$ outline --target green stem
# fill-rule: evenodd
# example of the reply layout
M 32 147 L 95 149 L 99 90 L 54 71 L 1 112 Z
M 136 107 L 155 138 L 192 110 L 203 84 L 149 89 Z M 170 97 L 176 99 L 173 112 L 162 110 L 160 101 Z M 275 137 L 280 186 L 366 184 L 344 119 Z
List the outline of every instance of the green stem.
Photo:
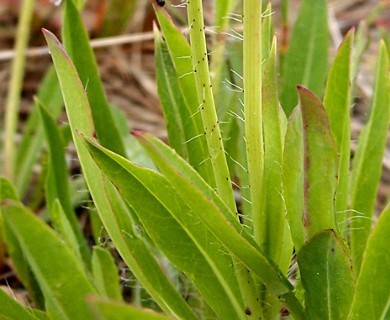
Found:
M 218 193 L 221 198 L 232 211 L 236 213 L 236 206 L 225 154 L 223 143 L 216 111 L 210 76 L 207 50 L 206 45 L 204 21 L 202 4 L 202 0 L 192 0 L 188 2 L 188 19 L 189 23 L 192 59 L 194 67 L 194 72 L 199 105 L 201 111 L 202 119 L 210 156 Z
M 15 137 L 17 125 L 20 99 L 25 67 L 25 52 L 28 44 L 30 31 L 30 26 L 33 13 L 33 9 L 35 4 L 35 0 L 24 0 L 22 5 L 21 14 L 17 29 L 15 51 L 16 53 L 15 58 L 12 64 L 10 87 L 8 92 L 6 108 L 4 146 L 4 163 L 3 172 L 5 176 L 12 180 L 14 179 L 15 171 Z
M 261 27 L 261 20 L 262 6 L 261 1 L 255 0 L 244 1 L 244 45 L 243 53 L 244 59 L 244 95 L 245 117 L 245 126 L 246 148 L 249 176 L 252 207 L 252 215 L 255 240 L 262 246 L 262 235 L 265 233 L 261 230 L 266 226 L 262 226 L 263 184 L 264 155 L 263 142 L 262 113 L 262 94 L 261 90 L 262 86 L 261 63 L 262 58 Z

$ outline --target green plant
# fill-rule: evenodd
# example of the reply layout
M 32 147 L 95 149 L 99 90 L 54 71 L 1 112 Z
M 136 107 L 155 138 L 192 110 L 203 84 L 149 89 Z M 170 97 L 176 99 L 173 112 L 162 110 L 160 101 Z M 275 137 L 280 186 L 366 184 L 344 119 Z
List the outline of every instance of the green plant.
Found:
M 114 261 L 108 251 L 96 246 L 91 253 L 77 224 L 72 207 L 63 149 L 67 136 L 55 123 L 43 101 L 36 100 L 49 148 L 45 183 L 47 208 L 54 231 L 22 205 L 11 182 L 2 179 L 2 211 L 0 223 L 4 231 L 8 252 L 23 283 L 42 312 L 21 307 L 0 291 L 0 318 L 101 319 L 208 319 L 271 319 L 279 317 L 283 307 L 293 319 L 385 319 L 389 316 L 390 282 L 387 272 L 390 268 L 390 206 L 384 209 L 373 231 L 371 221 L 390 115 L 389 51 L 383 42 L 380 46 L 371 114 L 360 141 L 349 172 L 350 110 L 352 90 L 354 31 L 347 33 L 328 74 L 326 0 L 303 0 L 293 32 L 289 49 L 283 59 L 282 84 L 277 83 L 277 39 L 271 36 L 272 17 L 263 10 L 261 1 L 243 1 L 243 45 L 214 39 L 219 53 L 227 49 L 235 54 L 225 57 L 218 53 L 212 64 L 215 79 L 229 78 L 228 82 L 238 93 L 211 79 L 201 0 L 187 1 L 190 44 L 174 25 L 161 7 L 154 8 L 161 31 L 155 28 L 157 83 L 167 125 L 170 146 L 144 132 L 132 131 L 133 136 L 158 169 L 148 169 L 137 165 L 128 158 L 124 140 L 105 97 L 92 51 L 76 5 L 69 0 L 65 2 L 63 38 L 65 49 L 51 32 L 43 31 L 51 53 L 84 177 L 97 210 L 96 225 L 103 225 L 115 248 L 157 306 L 142 302 L 143 289 L 134 289 L 134 306 L 124 305 L 119 289 Z M 217 19 L 226 16 L 235 3 L 228 1 L 217 12 Z M 140 307 L 151 307 L 166 314 L 152 313 Z M 312 18 L 314 31 L 303 28 Z M 291 262 L 297 269 L 294 274 L 289 274 Z M 322 100 L 302 85 L 309 86 Z M 302 72 L 293 71 L 301 64 Z M 89 80 L 87 93 L 83 85 Z

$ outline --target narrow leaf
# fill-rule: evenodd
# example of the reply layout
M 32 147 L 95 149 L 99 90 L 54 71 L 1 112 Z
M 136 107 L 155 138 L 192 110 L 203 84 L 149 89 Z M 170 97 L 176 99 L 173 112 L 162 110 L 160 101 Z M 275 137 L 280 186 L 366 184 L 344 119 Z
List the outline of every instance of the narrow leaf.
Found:
M 9 205 L 4 208 L 3 212 L 5 225 L 14 235 L 20 244 L 30 266 L 35 275 L 44 295 L 45 299 L 46 308 L 52 319 L 87 319 L 93 317 L 86 302 L 86 296 L 90 294 L 96 294 L 77 258 L 60 238 L 43 222 L 22 206 L 13 205 Z M 72 270 L 71 274 L 68 270 Z
M 348 183 L 350 159 L 350 141 L 351 137 L 350 128 L 351 87 L 351 52 L 354 34 L 352 29 L 346 36 L 343 42 L 340 46 L 334 62 L 330 71 L 327 84 L 324 101 L 324 105 L 328 114 L 332 136 L 334 140 L 340 155 L 338 167 L 338 184 L 336 198 L 336 221 L 339 223 L 345 223 L 348 197 Z
M 301 109 L 297 107 L 292 113 L 289 119 L 285 138 L 285 142 L 283 158 L 283 181 L 284 195 L 286 210 L 286 215 L 295 249 L 298 253 L 307 238 L 307 230 L 305 230 L 303 222 L 304 194 L 303 182 L 304 180 L 304 156 L 303 133 L 303 127 L 302 122 Z
M 349 319 L 359 320 L 370 319 L 387 319 L 390 308 L 390 279 L 389 275 L 390 265 L 390 251 L 388 247 L 390 240 L 390 206 L 388 205 L 381 214 L 375 228 L 373 233 L 368 241 L 356 287 L 356 293 L 353 302 L 350 314 Z
M 44 141 L 44 133 L 39 112 L 38 104 L 35 102 L 34 107 L 29 116 L 18 151 L 17 157 L 16 170 L 17 170 L 16 185 L 21 194 L 24 194 L 29 186 L 33 172 L 33 167 L 37 160 Z M 37 99 L 50 108 L 50 112 L 53 117 L 58 117 L 61 112 L 63 106 L 63 102 L 60 89 L 54 67 L 51 67 L 46 74 L 40 85 L 37 96 Z
M 264 251 L 275 263 L 279 265 L 281 257 L 281 252 L 282 248 L 289 244 L 283 244 L 284 236 L 285 222 L 283 193 L 282 186 L 282 169 L 283 147 L 284 128 L 282 126 L 282 118 L 283 114 L 280 110 L 277 90 L 275 61 L 276 57 L 276 40 L 275 38 L 273 44 L 264 68 L 263 94 L 264 136 L 264 208 L 263 235 Z M 284 266 L 283 270 L 289 267 Z M 291 247 L 290 258 L 292 252 Z
M 309 319 L 346 319 L 352 302 L 354 290 L 353 274 L 348 255 L 343 250 L 343 246 L 338 240 L 334 232 L 330 230 L 326 230 L 314 236 L 308 243 L 306 243 L 298 253 L 298 262 L 302 283 L 305 290 L 305 303 Z
M 232 254 L 242 261 L 245 266 L 263 283 L 274 295 L 280 295 L 280 299 L 285 299 L 286 306 L 299 318 L 302 312 L 300 305 L 291 292 L 289 292 L 291 285 L 287 280 L 269 259 L 264 256 L 252 239 L 250 240 L 245 236 L 246 232 L 234 217 L 229 218 L 230 214 L 225 215 L 218 205 L 218 199 L 215 204 L 203 190 L 207 191 L 207 188 L 200 189 L 194 184 L 192 179 L 196 173 L 191 167 L 182 160 L 166 146 L 156 140 L 145 136 L 137 136 L 150 153 L 156 164 L 180 196 L 209 229 L 224 245 Z
M 67 234 L 72 233 L 75 237 L 77 239 L 78 245 L 75 249 L 82 254 L 86 266 L 90 266 L 90 253 L 85 239 L 82 233 L 75 213 L 72 206 L 70 194 L 69 175 L 65 157 L 65 148 L 61 134 L 55 121 L 41 103 L 37 102 L 39 106 L 40 113 L 44 127 L 45 136 L 48 143 L 49 153 L 49 167 L 46 180 L 46 200 L 50 211 L 54 210 L 53 205 L 57 198 L 64 214 L 63 218 L 67 218 L 70 229 L 69 228 Z M 63 221 L 62 226 L 67 223 Z
M 297 20 L 293 28 L 290 42 L 284 63 L 283 80 L 281 94 L 281 103 L 285 113 L 289 116 L 297 103 L 296 93 L 295 89 L 297 85 L 303 85 L 319 96 L 321 96 L 323 92 L 328 66 L 328 51 L 329 39 L 327 19 L 327 0 L 303 0 L 300 4 Z
M 117 303 L 118 302 L 106 301 L 101 299 L 91 298 L 90 301 L 91 307 L 96 310 L 97 313 L 101 315 L 106 319 L 115 320 L 140 320 L 138 319 L 147 320 L 170 320 L 174 319 L 147 309 L 139 309 L 129 305 Z
M 37 318 L 30 312 L 25 308 L 22 307 L 16 300 L 12 298 L 1 289 L 0 290 L 0 307 L 1 305 L 0 314 L 0 319 L 3 320 L 21 319 L 26 320 L 37 320 Z
M 206 138 L 204 134 L 202 119 L 200 115 L 201 106 L 198 101 L 192 62 L 190 58 L 191 56 L 191 50 L 189 44 L 186 39 L 177 28 L 164 10 L 155 7 L 156 16 L 167 46 L 176 74 L 181 93 L 185 103 L 181 106 L 182 122 L 190 127 L 185 130 L 188 130 L 186 137 L 186 146 L 188 150 L 188 158 L 189 162 L 201 175 L 210 185 L 215 186 L 212 167 L 210 161 L 204 161 L 210 157 L 208 152 Z
M 367 239 L 370 233 L 372 224 L 371 219 L 373 214 L 376 195 L 382 168 L 382 159 L 386 143 L 390 116 L 390 87 L 389 64 L 389 57 L 384 43 L 382 42 L 379 53 L 376 77 L 376 82 L 372 105 L 370 118 L 359 138 L 359 142 L 353 162 L 351 181 L 351 208 L 355 213 L 351 225 L 351 244 L 353 261 L 356 274 L 359 272 L 363 254 Z
M 119 252 L 134 274 L 163 310 L 185 319 L 196 319 L 195 315 L 169 281 L 159 265 L 146 246 L 144 240 L 137 237 L 133 234 L 129 211 L 119 194 L 109 182 L 104 178 L 77 134 L 75 130 L 79 130 L 91 137 L 94 132 L 94 126 L 87 97 L 76 70 L 71 61 L 54 35 L 45 29 L 44 34 L 49 46 L 60 83 L 68 116 L 72 131 L 73 138 L 85 177 L 101 220 Z
M 119 284 L 119 280 L 118 271 L 115 262 L 109 251 L 99 247 L 94 247 L 92 258 L 92 272 L 94 280 L 95 285 L 99 293 L 99 296 L 111 299 L 118 302 L 122 302 L 122 298 L 121 289 Z
M 102 144 L 120 154 L 126 157 L 126 153 L 123 141 L 115 122 L 102 85 L 99 75 L 95 57 L 91 48 L 87 32 L 76 7 L 73 0 L 65 1 L 65 6 L 63 26 L 63 32 L 64 46 L 72 59 L 82 82 L 84 84 L 90 105 L 94 122 L 96 129 L 96 134 Z
M 169 259 L 175 265 L 188 276 L 205 300 L 220 318 L 243 318 L 245 315 L 240 296 L 231 259 L 228 255 L 220 255 L 224 249 L 220 242 L 215 238 L 168 184 L 165 178 L 151 170 L 143 169 L 135 165 L 123 158 L 89 141 L 87 146 L 93 157 L 102 170 L 113 183 L 135 211 L 150 237 Z
M 331 135 L 329 121 L 325 110 L 321 102 L 309 91 L 302 87 L 298 87 L 299 96 L 302 112 L 304 143 L 304 198 L 303 219 L 304 227 L 307 229 L 309 237 L 322 230 L 327 229 L 331 229 L 336 230 L 335 223 L 334 197 L 336 193 L 338 153 Z

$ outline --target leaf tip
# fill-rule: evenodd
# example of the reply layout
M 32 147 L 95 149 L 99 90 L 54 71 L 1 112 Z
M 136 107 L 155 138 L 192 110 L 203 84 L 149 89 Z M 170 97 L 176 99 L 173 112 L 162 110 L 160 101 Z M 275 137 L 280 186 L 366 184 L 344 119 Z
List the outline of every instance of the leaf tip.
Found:
M 134 129 L 130 131 L 131 135 L 132 135 L 137 138 L 143 138 L 146 133 L 146 132 L 140 129 Z

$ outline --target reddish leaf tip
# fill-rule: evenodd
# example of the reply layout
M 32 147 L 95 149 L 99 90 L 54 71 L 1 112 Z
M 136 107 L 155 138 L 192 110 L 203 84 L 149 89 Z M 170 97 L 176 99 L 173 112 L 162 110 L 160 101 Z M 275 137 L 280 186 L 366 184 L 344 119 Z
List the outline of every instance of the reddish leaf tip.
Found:
M 137 138 L 142 138 L 144 135 L 145 133 L 146 132 L 140 129 L 134 129 L 130 131 L 131 135 L 132 135 Z

